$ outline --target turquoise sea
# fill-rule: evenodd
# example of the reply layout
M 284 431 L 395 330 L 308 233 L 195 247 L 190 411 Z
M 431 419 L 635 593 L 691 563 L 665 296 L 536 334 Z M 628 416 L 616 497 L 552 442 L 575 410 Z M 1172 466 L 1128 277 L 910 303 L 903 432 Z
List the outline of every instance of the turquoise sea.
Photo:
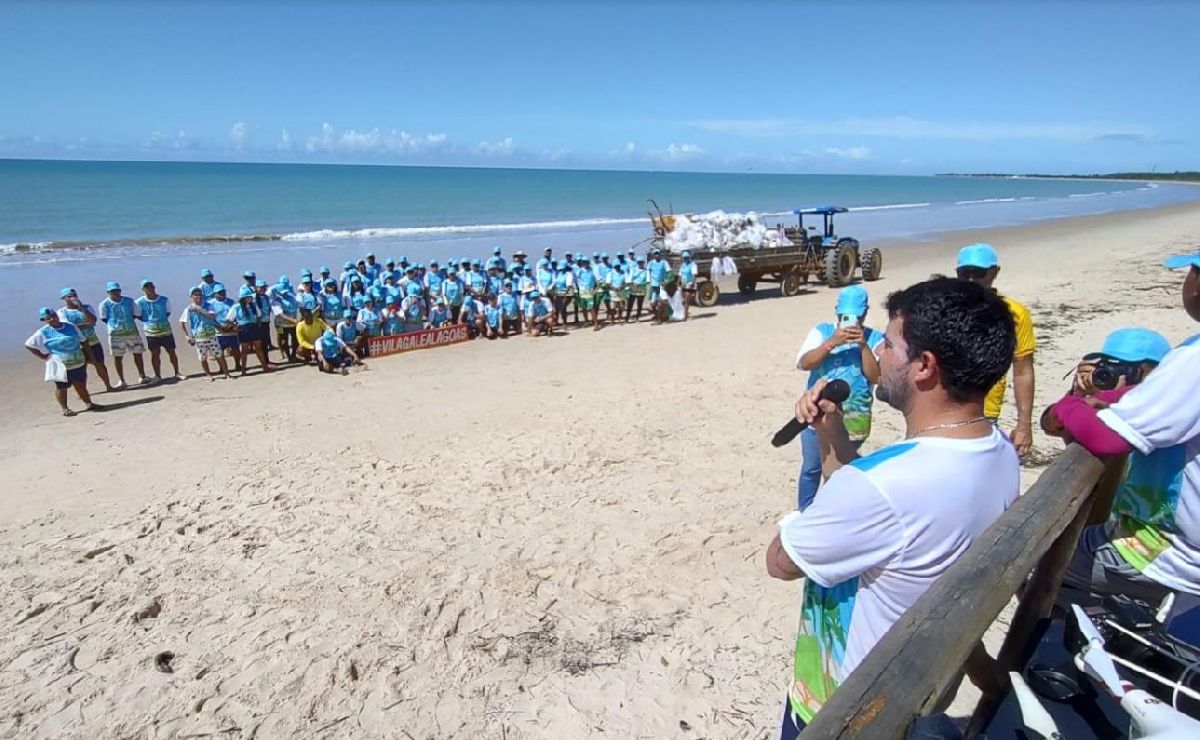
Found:
M 105 280 L 123 280 L 134 293 L 141 277 L 153 277 L 163 293 L 180 301 L 203 266 L 230 280 L 249 267 L 270 279 L 376 252 L 380 259 L 405 255 L 418 262 L 433 258 L 486 256 L 496 244 L 506 249 L 616 251 L 638 245 L 650 236 L 647 199 L 654 198 L 665 212 L 757 211 L 771 221 L 790 221 L 793 207 L 821 203 L 851 207 L 838 221 L 838 231 L 865 240 L 925 239 L 940 231 L 1019 224 L 1045 219 L 1151 207 L 1200 198 L 1200 188 L 1155 183 L 1009 178 L 729 174 L 273 164 L 0 160 L 0 286 L 18 315 L 29 314 L 29 326 L 0 339 L 6 345 L 34 329 L 38 305 L 56 305 L 59 288 L 71 284 L 91 303 L 100 301 Z

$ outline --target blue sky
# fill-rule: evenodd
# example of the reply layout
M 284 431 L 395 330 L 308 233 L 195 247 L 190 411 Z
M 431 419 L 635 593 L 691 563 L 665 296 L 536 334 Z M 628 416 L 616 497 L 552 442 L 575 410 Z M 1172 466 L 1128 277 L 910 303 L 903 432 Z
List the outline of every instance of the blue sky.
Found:
M 739 3 L 373 3 L 358 5 L 297 1 L 247 3 L 0 3 L 0 157 L 235 160 L 831 173 L 926 173 L 950 171 L 1095 172 L 1137 169 L 1200 169 L 1200 67 L 1193 59 L 1200 3 Z

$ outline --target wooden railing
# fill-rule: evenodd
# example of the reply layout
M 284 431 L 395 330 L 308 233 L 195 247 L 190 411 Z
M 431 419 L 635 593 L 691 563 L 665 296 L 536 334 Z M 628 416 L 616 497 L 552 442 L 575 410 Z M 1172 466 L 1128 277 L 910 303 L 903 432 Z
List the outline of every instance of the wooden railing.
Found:
M 931 712 L 945 695 L 956 688 L 964 662 L 1014 594 L 1025 584 L 1023 594 L 997 658 L 1000 682 L 1007 682 L 1007 672 L 1017 667 L 1040 619 L 1047 615 L 1056 598 L 1064 574 L 1084 524 L 1105 520 L 1124 470 L 1123 458 L 1102 462 L 1074 443 L 1050 466 L 1018 501 L 1006 511 L 891 629 L 832 696 L 803 733 L 803 738 L 903 738 L 913 718 Z M 995 714 L 1000 697 L 986 694 L 977 706 L 967 736 L 982 730 Z

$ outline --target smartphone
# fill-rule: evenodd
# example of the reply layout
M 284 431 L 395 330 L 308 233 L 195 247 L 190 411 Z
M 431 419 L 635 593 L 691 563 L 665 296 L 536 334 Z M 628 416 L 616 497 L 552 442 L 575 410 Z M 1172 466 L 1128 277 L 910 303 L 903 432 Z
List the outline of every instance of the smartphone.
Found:
M 858 324 L 858 318 L 853 315 L 846 314 L 839 316 L 838 328 L 856 327 Z

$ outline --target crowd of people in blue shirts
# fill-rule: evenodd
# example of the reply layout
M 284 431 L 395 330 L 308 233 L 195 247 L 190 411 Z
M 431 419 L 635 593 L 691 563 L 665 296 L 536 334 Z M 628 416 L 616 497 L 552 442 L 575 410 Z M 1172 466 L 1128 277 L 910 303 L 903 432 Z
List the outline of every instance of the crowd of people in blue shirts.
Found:
M 248 269 L 235 289 L 220 281 L 210 269 L 204 269 L 177 319 L 189 344 L 193 346 L 208 378 L 229 377 L 231 368 L 245 375 L 253 357 L 265 373 L 273 369 L 268 353 L 278 349 L 282 363 L 310 363 L 325 372 L 343 372 L 369 355 L 370 338 L 462 325 L 472 337 L 547 336 L 571 325 L 592 327 L 641 321 L 645 313 L 654 323 L 685 318 L 696 289 L 698 266 L 686 250 L 675 270 L 658 248 L 648 254 L 568 253 L 557 259 L 549 246 L 535 263 L 520 249 L 507 260 L 497 246 L 488 259 L 411 262 L 405 257 L 379 262 L 373 253 L 356 262 L 346 261 L 336 277 L 330 268 L 302 269 L 295 284 L 287 274 L 270 284 Z M 30 352 L 45 360 L 57 357 L 56 396 L 64 414 L 73 415 L 67 405 L 66 389 L 74 387 L 87 408 L 95 406 L 86 392 L 87 366 L 93 367 L 109 392 L 126 386 L 124 356 L 132 354 L 140 385 L 162 381 L 162 354 L 166 354 L 176 378 L 181 379 L 170 302 L 148 278 L 140 283 L 143 295 L 135 299 L 125 296 L 119 282 L 109 282 L 98 310 L 83 302 L 74 288 L 62 289 L 62 308 L 39 310 L 43 325 L 26 343 Z M 117 378 L 111 381 L 96 326 L 104 323 Z M 667 297 L 682 293 L 682 318 Z M 149 349 L 153 378 L 147 374 L 142 355 Z

